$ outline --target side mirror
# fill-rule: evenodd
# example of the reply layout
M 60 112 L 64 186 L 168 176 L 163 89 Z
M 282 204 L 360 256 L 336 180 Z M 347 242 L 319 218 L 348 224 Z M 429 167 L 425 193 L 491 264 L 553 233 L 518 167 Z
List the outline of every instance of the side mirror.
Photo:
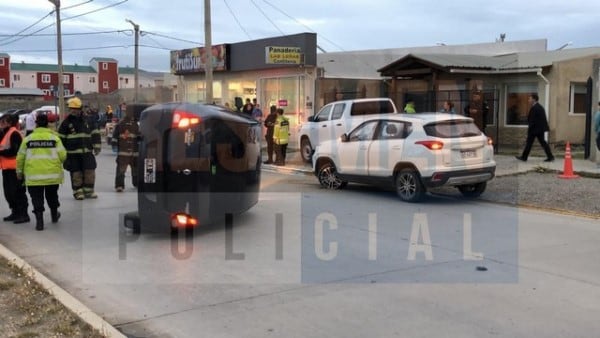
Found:
M 308 122 L 313 122 L 314 120 L 314 116 L 309 116 L 307 119 Z
M 347 142 L 349 141 L 348 136 L 345 132 L 344 134 L 343 134 L 340 136 L 341 142 Z

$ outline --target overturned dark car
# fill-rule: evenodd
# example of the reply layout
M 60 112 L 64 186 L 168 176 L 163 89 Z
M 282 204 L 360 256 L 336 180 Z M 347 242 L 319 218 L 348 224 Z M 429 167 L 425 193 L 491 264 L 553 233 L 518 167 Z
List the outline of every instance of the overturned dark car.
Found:
M 260 140 L 261 126 L 255 120 L 217 105 L 181 103 L 169 103 L 150 106 L 142 111 L 139 117 L 140 128 L 138 176 L 138 211 L 125 214 L 124 225 L 136 232 L 144 231 L 157 232 L 168 230 L 190 229 L 207 224 L 224 220 L 227 216 L 244 212 L 258 202 L 260 182 L 261 148 Z

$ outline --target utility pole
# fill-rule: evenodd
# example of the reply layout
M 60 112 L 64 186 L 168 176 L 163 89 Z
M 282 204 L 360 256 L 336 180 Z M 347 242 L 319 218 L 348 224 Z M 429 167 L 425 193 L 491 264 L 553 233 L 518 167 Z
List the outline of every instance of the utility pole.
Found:
M 204 47 L 206 55 L 207 55 L 205 67 L 205 104 L 213 104 L 213 86 L 212 51 L 211 28 L 211 17 L 210 0 L 204 0 L 204 18 L 205 40 L 205 47 Z
M 65 106 L 64 101 L 64 81 L 63 77 L 64 69 L 63 71 L 62 48 L 61 20 L 60 17 L 60 0 L 50 0 L 48 1 L 55 5 L 56 18 L 57 36 L 57 51 L 58 73 L 58 86 L 57 90 L 58 96 L 58 103 L 60 115 L 60 120 L 62 121 L 66 114 Z
M 134 29 L 135 37 L 135 42 L 134 46 L 135 50 L 135 54 L 134 67 L 135 71 L 134 76 L 134 97 L 133 102 L 136 103 L 138 102 L 139 80 L 139 35 L 140 31 L 139 29 L 139 25 L 135 23 L 130 19 L 126 19 L 126 21 L 133 25 Z

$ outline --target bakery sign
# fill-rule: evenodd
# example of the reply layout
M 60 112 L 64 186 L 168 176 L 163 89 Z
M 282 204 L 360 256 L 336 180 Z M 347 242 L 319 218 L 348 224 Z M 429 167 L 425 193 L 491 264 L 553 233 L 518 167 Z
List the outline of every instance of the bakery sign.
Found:
M 266 64 L 303 64 L 303 55 L 300 47 L 293 47 L 271 46 L 265 47 L 266 57 Z

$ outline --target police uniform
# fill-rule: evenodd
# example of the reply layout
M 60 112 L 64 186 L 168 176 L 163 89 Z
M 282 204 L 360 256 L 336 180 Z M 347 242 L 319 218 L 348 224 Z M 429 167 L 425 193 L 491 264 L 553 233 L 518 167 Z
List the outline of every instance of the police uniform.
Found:
M 125 176 L 128 166 L 131 166 L 132 182 L 133 187 L 137 187 L 137 166 L 139 146 L 138 147 L 139 131 L 139 127 L 136 120 L 132 118 L 131 114 L 128 111 L 125 116 L 115 127 L 111 140 L 112 145 L 117 148 L 115 187 L 116 191 L 119 192 L 123 191 L 125 186 Z
M 11 115 L 4 115 L 1 120 L 6 124 L 2 131 L 3 136 L 0 142 L 0 169 L 2 169 L 3 187 L 5 197 L 11 210 L 11 214 L 3 218 L 4 221 L 11 221 L 18 224 L 29 222 L 30 220 L 27 210 L 28 206 L 28 202 L 25 188 L 22 181 L 18 178 L 16 169 L 17 167 L 17 154 L 22 143 L 23 138 L 21 134 L 15 127 L 18 123 L 18 117 Z
M 63 181 L 63 170 L 62 165 L 68 155 L 59 136 L 53 131 L 47 128 L 48 122 L 48 117 L 44 114 L 39 114 L 36 119 L 37 126 L 31 134 L 25 138 L 19 149 L 17 157 L 17 175 L 25 178 L 25 184 L 30 194 L 33 206 L 33 211 L 36 217 L 36 230 L 43 230 L 44 226 L 43 218 L 44 206 L 44 196 L 51 211 L 51 219 L 53 223 L 57 223 L 60 216 L 58 209 L 60 205 L 58 197 L 58 190 L 59 186 Z
M 283 116 L 283 109 L 279 108 L 277 111 L 278 115 L 274 126 L 273 137 L 276 153 L 276 158 L 275 165 L 284 166 L 285 162 L 287 147 L 289 140 L 289 119 Z
M 83 114 L 81 109 L 82 105 L 80 98 L 75 97 L 68 100 L 68 106 L 71 112 L 59 126 L 58 133 L 67 152 L 67 158 L 64 164 L 64 168 L 70 172 L 72 189 L 75 199 L 82 200 L 85 198 L 97 198 L 97 194 L 94 192 L 96 163 L 95 156 L 100 152 L 101 146 L 101 140 L 100 131 L 89 124 L 88 120 Z

